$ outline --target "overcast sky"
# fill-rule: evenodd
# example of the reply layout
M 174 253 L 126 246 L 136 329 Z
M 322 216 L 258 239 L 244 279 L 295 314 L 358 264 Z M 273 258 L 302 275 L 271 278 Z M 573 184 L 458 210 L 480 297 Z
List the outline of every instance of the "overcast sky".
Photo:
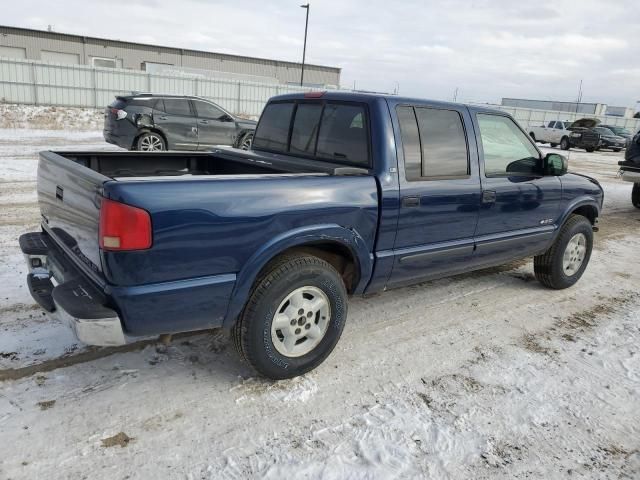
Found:
M 459 88 L 458 101 L 498 102 L 502 96 L 572 101 L 576 99 L 579 81 L 583 80 L 583 101 L 632 106 L 640 99 L 640 0 L 575 0 L 571 1 L 469 0 L 411 1 L 397 0 L 311 0 L 307 62 L 342 67 L 342 86 L 391 92 L 399 85 L 400 94 L 438 99 L 451 99 L 455 88 Z M 4 0 L 1 24 L 41 29 L 51 24 L 55 31 L 180 47 L 295 61 L 301 60 L 305 10 L 299 7 L 301 0 L 252 0 L 230 1 L 208 0 L 58 0 L 9 2 Z

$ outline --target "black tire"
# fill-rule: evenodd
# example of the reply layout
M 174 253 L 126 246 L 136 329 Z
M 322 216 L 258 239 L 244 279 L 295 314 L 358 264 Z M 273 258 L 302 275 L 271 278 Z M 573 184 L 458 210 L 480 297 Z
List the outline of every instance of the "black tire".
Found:
M 139 137 L 136 142 L 136 150 L 141 151 L 163 151 L 167 149 L 166 143 L 163 137 L 159 134 L 155 132 L 148 132 L 143 134 Z
M 632 191 L 632 203 L 636 208 L 640 208 L 640 183 L 634 183 Z
M 569 150 L 570 148 L 570 143 L 568 138 L 566 137 L 561 138 L 560 147 L 563 150 Z
M 260 374 L 274 380 L 290 378 L 301 375 L 315 368 L 325 360 L 337 344 L 343 330 L 347 314 L 347 293 L 340 274 L 327 262 L 312 255 L 300 253 L 282 256 L 269 264 L 254 286 L 246 306 L 233 328 L 232 334 L 236 348 L 242 357 Z M 328 299 L 330 316 L 324 335 L 317 345 L 306 354 L 296 357 L 286 356 L 279 352 L 272 339 L 272 322 L 279 306 L 291 293 L 302 287 L 310 287 L 320 289 Z
M 623 149 L 619 148 L 613 148 L 612 150 L 615 152 L 619 152 Z
M 243 135 L 238 143 L 238 148 L 244 150 L 250 150 L 251 148 L 252 143 L 254 135 L 254 133 L 253 132 L 249 132 Z
M 550 143 L 551 148 L 555 148 L 559 145 L 557 143 Z
M 592 153 L 593 152 L 597 149 L 593 147 L 585 147 L 586 152 Z
M 535 276 L 540 283 L 549 288 L 556 289 L 562 289 L 567 288 L 575 284 L 581 277 L 589 262 L 593 246 L 593 229 L 591 223 L 586 217 L 579 215 L 571 215 L 562 227 L 558 236 L 550 248 L 543 254 L 534 257 L 534 268 Z M 573 275 L 567 275 L 564 270 L 563 261 L 564 254 L 571 239 L 581 232 L 586 238 L 586 250 L 584 258 L 580 267 Z
M 530 132 L 530 136 L 533 141 L 536 142 L 537 142 L 535 135 L 533 132 Z

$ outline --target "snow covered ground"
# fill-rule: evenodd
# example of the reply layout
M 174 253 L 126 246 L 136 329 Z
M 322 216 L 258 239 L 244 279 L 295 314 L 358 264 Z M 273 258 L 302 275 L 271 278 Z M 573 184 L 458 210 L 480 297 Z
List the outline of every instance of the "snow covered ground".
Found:
M 165 350 L 152 344 L 119 351 L 87 348 L 77 344 L 65 325 L 34 306 L 25 286 L 26 270 L 16 242 L 19 235 L 38 226 L 35 186 L 38 149 L 113 149 L 103 142 L 99 131 L 0 130 L 0 440 L 0 478 L 131 478 L 239 479 L 250 478 L 453 478 L 640 478 L 640 264 L 637 260 L 640 211 L 630 205 L 630 186 L 615 177 L 620 154 L 570 151 L 570 169 L 596 176 L 605 188 L 605 209 L 591 263 L 580 283 L 567 291 L 544 290 L 533 278 L 531 262 L 523 262 L 418 285 L 351 302 L 348 323 L 336 350 L 320 368 L 304 377 L 275 383 L 256 378 L 240 361 L 225 337 L 217 334 L 181 337 Z

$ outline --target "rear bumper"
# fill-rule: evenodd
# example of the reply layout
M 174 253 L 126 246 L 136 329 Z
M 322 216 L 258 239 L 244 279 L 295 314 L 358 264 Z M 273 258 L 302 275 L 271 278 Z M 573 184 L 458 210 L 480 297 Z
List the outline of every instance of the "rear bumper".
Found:
M 114 135 L 111 131 L 103 130 L 103 136 L 106 142 L 110 143 L 129 150 L 132 149 L 135 136 L 129 135 Z
M 99 287 L 78 269 L 69 257 L 46 232 L 33 232 L 20 236 L 20 246 L 29 268 L 27 279 L 30 292 L 35 301 L 47 311 L 56 313 L 70 325 L 79 340 L 86 344 L 104 346 L 125 344 L 128 337 L 148 336 L 216 328 L 222 326 L 236 281 L 236 274 L 225 274 L 143 285 L 127 286 L 106 285 L 104 289 Z
M 46 234 L 37 232 L 23 234 L 18 241 L 26 260 L 29 271 L 27 281 L 30 292 L 35 301 L 47 311 L 57 313 L 72 329 L 81 342 L 91 345 L 105 346 L 122 345 L 126 342 L 121 320 L 116 311 L 105 305 L 107 298 L 64 259 L 64 254 L 59 250 Z

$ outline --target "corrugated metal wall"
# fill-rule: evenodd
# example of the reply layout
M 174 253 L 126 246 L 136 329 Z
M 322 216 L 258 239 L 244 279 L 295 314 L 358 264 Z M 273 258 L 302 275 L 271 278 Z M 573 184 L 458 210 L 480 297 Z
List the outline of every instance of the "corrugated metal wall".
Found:
M 91 107 L 101 108 L 111 103 L 115 95 L 129 93 L 135 91 L 185 95 L 195 95 L 209 99 L 235 114 L 259 115 L 266 101 L 272 96 L 288 92 L 309 91 L 309 88 L 290 85 L 256 83 L 203 78 L 159 75 L 122 69 L 95 68 L 79 65 L 66 65 L 0 58 L 0 101 L 7 103 L 66 106 Z

